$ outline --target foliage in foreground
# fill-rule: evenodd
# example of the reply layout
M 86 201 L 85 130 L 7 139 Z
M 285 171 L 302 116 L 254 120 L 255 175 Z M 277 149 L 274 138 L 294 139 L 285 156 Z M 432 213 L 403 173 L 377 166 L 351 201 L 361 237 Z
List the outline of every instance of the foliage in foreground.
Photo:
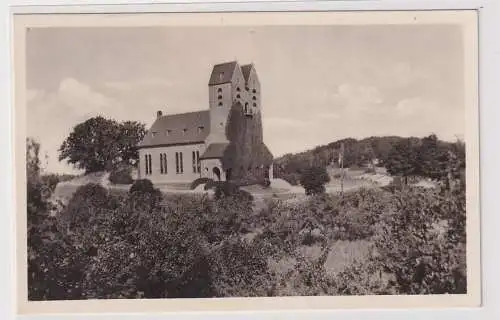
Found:
M 254 213 L 252 199 L 243 200 L 233 194 L 213 198 L 189 195 L 165 196 L 158 192 L 148 180 L 136 181 L 130 192 L 111 192 L 98 185 L 89 184 L 78 189 L 71 200 L 57 217 L 47 215 L 42 198 L 35 192 L 29 193 L 28 279 L 30 300 L 109 298 L 157 298 L 296 295 L 464 293 L 466 289 L 465 258 L 465 194 L 463 190 L 448 192 L 410 188 L 392 193 L 379 190 L 360 190 L 341 197 L 321 193 L 297 204 L 281 200 L 269 201 L 268 206 L 260 212 Z M 354 262 L 338 273 L 330 273 L 326 262 L 333 244 L 337 241 L 370 241 L 373 249 L 365 259 Z M 321 252 L 315 257 L 304 256 L 302 248 L 319 247 Z M 37 191 L 36 171 L 31 169 L 28 188 Z M 289 271 L 282 271 L 271 268 L 272 262 L 285 261 Z M 246 238 L 253 233 L 253 241 Z

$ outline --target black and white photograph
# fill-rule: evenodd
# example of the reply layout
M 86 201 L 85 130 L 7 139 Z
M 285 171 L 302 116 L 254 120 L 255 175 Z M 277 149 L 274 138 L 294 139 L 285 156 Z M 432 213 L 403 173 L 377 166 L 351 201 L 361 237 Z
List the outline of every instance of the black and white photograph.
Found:
M 469 28 L 475 28 L 475 12 L 456 12 L 471 24 L 412 17 L 385 23 L 359 23 L 362 12 L 352 14 L 353 19 L 322 16 L 310 23 L 293 23 L 294 19 L 259 20 L 248 13 L 242 19 L 211 17 L 212 24 L 116 24 L 103 19 L 102 25 L 25 24 L 22 60 L 25 131 L 20 133 L 25 151 L 26 198 L 23 225 L 26 269 L 17 271 L 25 278 L 26 301 L 189 299 L 368 296 L 442 296 L 478 296 L 479 252 L 475 252 L 478 244 L 478 158 L 475 58 Z M 159 14 L 150 21 L 162 21 Z

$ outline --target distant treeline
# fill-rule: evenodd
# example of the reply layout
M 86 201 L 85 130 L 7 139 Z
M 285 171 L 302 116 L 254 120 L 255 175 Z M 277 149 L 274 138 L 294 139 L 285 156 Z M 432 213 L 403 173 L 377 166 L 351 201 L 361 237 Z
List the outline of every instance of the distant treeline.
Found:
M 363 167 L 368 167 L 374 164 L 378 166 L 387 167 L 395 155 L 395 151 L 403 145 L 409 145 L 415 155 L 407 155 L 407 157 L 414 157 L 414 160 L 408 159 L 414 167 L 416 162 L 423 161 L 416 156 L 423 151 L 426 153 L 433 153 L 432 157 L 444 151 L 449 150 L 457 154 L 459 158 L 465 158 L 465 151 L 463 141 L 447 142 L 439 140 L 434 134 L 424 138 L 412 137 L 408 138 L 396 136 L 370 137 L 360 140 L 349 138 L 343 139 L 299 153 L 291 154 L 287 154 L 274 160 L 274 171 L 275 177 L 283 178 L 293 183 L 304 169 L 312 167 L 317 167 L 338 166 L 342 143 L 344 145 L 343 160 L 343 164 L 344 168 Z

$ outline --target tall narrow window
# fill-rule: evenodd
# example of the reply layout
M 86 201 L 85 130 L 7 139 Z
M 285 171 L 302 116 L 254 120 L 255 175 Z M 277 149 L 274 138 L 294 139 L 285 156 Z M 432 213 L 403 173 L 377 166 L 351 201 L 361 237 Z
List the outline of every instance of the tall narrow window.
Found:
M 175 153 L 176 165 L 176 173 L 178 174 L 180 172 L 179 159 L 179 153 L 177 152 Z
M 145 157 L 145 175 L 148 175 L 149 173 L 149 167 L 148 156 L 147 154 L 143 157 Z
M 180 169 L 180 173 L 183 173 L 183 154 L 181 151 L 179 154 Z
M 152 172 L 152 161 L 150 153 L 148 156 L 148 160 L 149 172 L 147 173 L 151 174 Z
M 167 157 L 166 153 L 163 153 L 163 173 L 166 174 L 168 173 L 167 168 Z
M 200 173 L 201 171 L 201 165 L 199 157 L 200 157 L 199 155 L 199 151 L 196 151 L 196 156 L 197 172 Z
M 163 163 L 164 165 L 163 158 L 163 153 L 160 153 L 160 173 L 163 174 L 164 174 L 164 168 Z
M 222 88 L 218 88 L 218 92 L 221 93 L 222 92 Z
M 192 165 L 193 173 L 196 173 L 197 172 L 196 157 L 196 152 L 194 151 L 192 151 Z

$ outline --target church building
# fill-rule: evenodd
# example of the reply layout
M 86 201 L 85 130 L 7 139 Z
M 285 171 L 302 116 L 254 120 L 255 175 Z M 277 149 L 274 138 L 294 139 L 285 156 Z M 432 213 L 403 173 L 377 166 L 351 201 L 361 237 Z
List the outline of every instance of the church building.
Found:
M 208 82 L 208 110 L 176 114 L 164 114 L 158 111 L 154 122 L 139 145 L 139 163 L 138 178 L 151 180 L 154 184 L 189 183 L 199 178 L 204 177 L 222 181 L 255 181 L 271 178 L 273 156 L 263 142 L 261 88 L 257 73 L 253 64 L 240 66 L 237 61 L 219 64 L 214 66 Z

